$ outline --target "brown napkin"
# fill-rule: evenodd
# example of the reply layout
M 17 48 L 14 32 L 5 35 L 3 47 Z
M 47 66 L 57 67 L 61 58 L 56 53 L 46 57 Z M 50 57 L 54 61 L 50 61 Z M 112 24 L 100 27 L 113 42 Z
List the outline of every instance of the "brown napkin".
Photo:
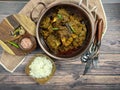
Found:
M 10 72 L 14 72 L 15 69 L 24 61 L 25 57 L 26 56 L 14 56 L 7 53 L 8 52 L 3 51 L 3 52 L 0 59 L 0 63 L 6 70 Z M 30 15 L 30 13 L 34 6 L 35 7 L 38 3 L 39 2 L 43 2 L 47 4 L 48 6 L 50 3 L 63 2 L 69 2 L 78 3 L 82 0 L 30 0 L 19 13 L 22 14 L 23 14 L 29 17 Z M 106 24 L 107 26 L 106 17 L 101 1 L 102 0 L 87 0 L 89 1 L 89 5 L 92 7 L 96 5 L 97 6 L 97 10 L 100 11 L 96 13 L 100 15 L 99 16 L 104 20 L 104 30 L 105 32 L 107 27 Z M 40 11 L 44 8 L 42 5 L 39 5 L 34 11 L 34 17 L 37 17 L 38 16 Z M 83 0 L 84 3 L 86 0 Z

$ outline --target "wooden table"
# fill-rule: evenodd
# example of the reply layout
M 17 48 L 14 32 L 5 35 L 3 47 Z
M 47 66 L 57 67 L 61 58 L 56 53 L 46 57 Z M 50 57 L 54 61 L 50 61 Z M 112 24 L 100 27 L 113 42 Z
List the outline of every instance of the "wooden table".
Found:
M 25 66 L 28 60 L 25 60 L 20 67 L 19 66 L 13 74 L 12 72 L 12 74 L 5 71 L 1 65 L 0 68 L 0 90 L 120 90 L 120 1 L 118 0 L 103 0 L 103 3 L 107 17 L 108 27 L 107 31 L 102 41 L 102 45 L 100 51 L 100 59 L 98 65 L 99 63 L 99 68 L 95 69 L 93 69 L 87 73 L 88 74 L 81 78 L 79 77 L 82 73 L 84 69 L 84 64 L 81 65 L 79 60 L 77 60 L 74 62 L 68 61 L 70 62 L 56 62 L 57 70 L 54 76 L 53 77 L 47 84 L 43 85 L 39 85 L 34 82 L 30 77 L 26 76 L 25 72 L 24 71 Z M 19 12 L 28 1 L 26 0 L 15 0 L 11 1 L 9 0 L 7 1 L 3 0 L 5 1 L 0 1 L 0 21 L 2 21 L 2 19 L 11 14 Z M 28 56 L 29 57 L 33 55 L 35 54 L 33 53 L 39 53 L 39 49 Z M 0 48 L 0 55 L 2 52 L 2 48 Z

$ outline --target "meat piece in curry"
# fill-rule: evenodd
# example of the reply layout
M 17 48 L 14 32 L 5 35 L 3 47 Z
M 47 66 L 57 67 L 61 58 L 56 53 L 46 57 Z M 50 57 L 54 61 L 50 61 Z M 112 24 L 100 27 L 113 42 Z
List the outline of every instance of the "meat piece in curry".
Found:
M 79 16 L 75 14 L 72 14 L 65 9 L 61 8 L 55 13 L 53 13 L 48 16 L 46 16 L 40 24 L 41 31 L 42 37 L 43 35 L 44 40 L 48 46 L 51 50 L 58 53 L 67 52 L 70 50 L 76 49 L 83 45 L 84 42 L 86 38 L 87 30 L 85 23 L 83 23 L 84 19 L 84 18 Z

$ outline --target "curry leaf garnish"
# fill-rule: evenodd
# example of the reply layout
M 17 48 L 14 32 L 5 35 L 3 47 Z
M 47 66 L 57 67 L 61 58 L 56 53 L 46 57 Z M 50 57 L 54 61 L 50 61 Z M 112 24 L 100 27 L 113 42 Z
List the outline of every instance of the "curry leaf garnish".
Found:
M 59 30 L 59 28 L 52 28 L 52 30 Z
M 73 33 L 75 33 L 75 32 L 74 28 L 70 25 L 70 27 Z
M 75 31 L 73 27 L 68 23 L 65 24 L 68 29 L 71 33 L 75 33 Z
M 57 15 L 59 19 L 63 19 L 62 15 L 61 14 L 57 14 Z

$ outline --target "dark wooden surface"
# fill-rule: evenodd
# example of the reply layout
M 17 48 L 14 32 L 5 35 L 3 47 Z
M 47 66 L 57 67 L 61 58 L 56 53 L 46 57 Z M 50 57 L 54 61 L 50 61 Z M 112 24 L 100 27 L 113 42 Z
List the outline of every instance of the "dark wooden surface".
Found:
M 30 57 L 35 53 L 39 53 L 40 51 L 41 50 L 37 50 L 28 56 L 26 60 L 19 66 L 13 74 L 6 72 L 0 65 L 0 90 L 46 90 L 120 90 L 120 1 L 118 0 L 103 0 L 103 6 L 104 6 L 107 17 L 108 27 L 107 31 L 102 41 L 102 45 L 100 51 L 100 59 L 98 64 L 99 66 L 97 69 L 93 69 L 87 73 L 87 75 L 81 78 L 80 77 L 81 73 L 82 74 L 84 68 L 84 64 L 80 64 L 79 60 L 77 60 L 74 62 L 71 61 L 67 62 L 62 62 L 58 61 L 56 62 L 57 70 L 54 76 L 53 77 L 47 84 L 43 85 L 39 85 L 35 83 L 32 79 L 25 74 L 24 69 Z M 0 0 L 0 21 L 7 16 L 20 11 L 24 5 L 29 1 L 27 0 L 23 0 L 15 1 L 17 0 L 9 1 L 11 0 L 6 1 L 2 1 Z M 2 48 L 0 48 L 0 56 L 2 52 Z

